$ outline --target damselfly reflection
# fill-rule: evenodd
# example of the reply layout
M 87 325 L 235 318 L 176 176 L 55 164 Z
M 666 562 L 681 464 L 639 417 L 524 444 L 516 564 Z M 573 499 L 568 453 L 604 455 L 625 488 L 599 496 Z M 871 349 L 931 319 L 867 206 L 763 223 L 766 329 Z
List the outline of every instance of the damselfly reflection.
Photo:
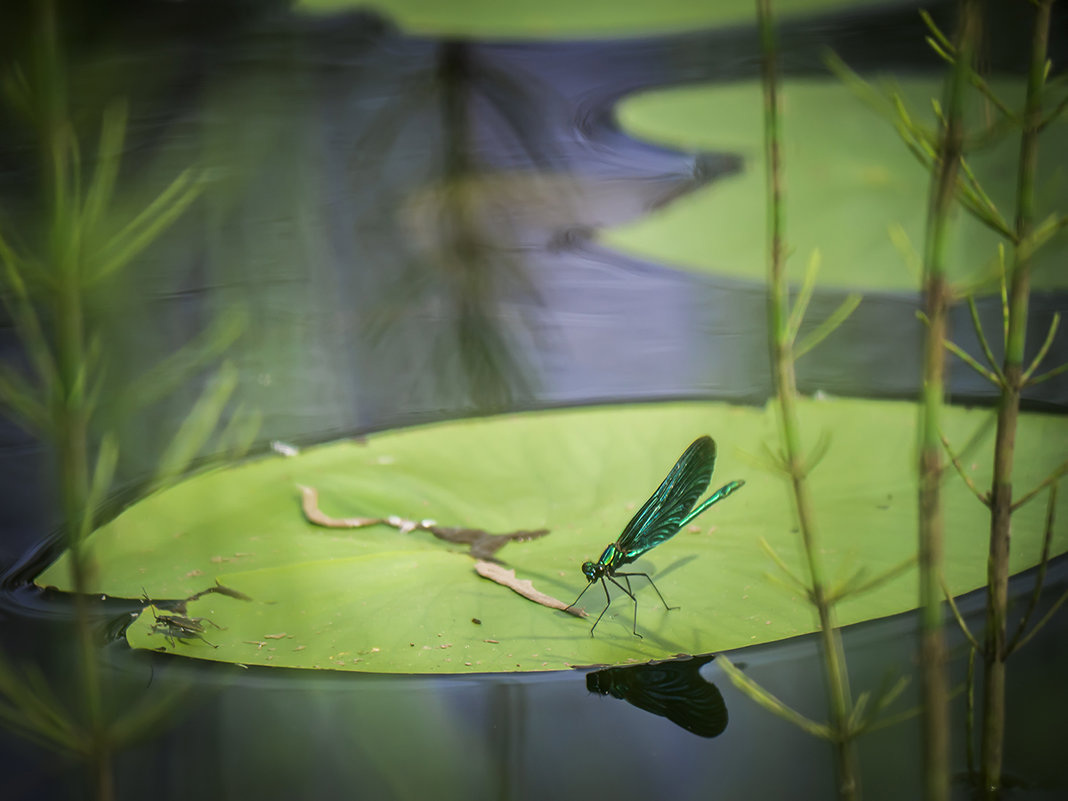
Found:
M 715 657 L 706 655 L 643 665 L 609 668 L 587 674 L 586 680 L 589 691 L 622 699 L 634 706 L 662 717 L 699 736 L 709 738 L 716 737 L 724 731 L 728 722 L 728 714 L 723 698 L 717 687 L 700 676 L 700 668 Z

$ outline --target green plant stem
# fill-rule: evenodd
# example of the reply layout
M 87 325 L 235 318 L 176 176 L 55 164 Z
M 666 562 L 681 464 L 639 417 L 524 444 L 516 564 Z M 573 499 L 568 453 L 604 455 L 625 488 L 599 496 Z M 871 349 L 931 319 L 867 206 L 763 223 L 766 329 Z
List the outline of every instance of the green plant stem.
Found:
M 71 575 L 74 593 L 76 656 L 86 723 L 86 751 L 96 798 L 105 801 L 115 797 L 101 683 L 91 622 L 90 569 L 83 545 L 92 517 L 88 508 L 89 484 L 89 408 L 86 389 L 87 357 L 82 281 L 85 268 L 81 247 L 77 184 L 78 164 L 70 159 L 72 145 L 59 50 L 56 12 L 53 1 L 40 6 L 40 40 L 38 44 L 40 93 L 43 103 L 41 137 L 51 223 L 49 254 L 55 293 L 50 299 L 55 311 L 55 385 L 51 389 L 52 429 L 55 433 L 59 473 L 60 502 L 64 529 L 71 554 Z
M 65 396 L 58 406 L 54 425 L 58 436 L 57 447 L 59 464 L 62 514 L 69 548 L 74 601 L 77 657 L 87 724 L 87 749 L 98 800 L 114 797 L 101 684 L 91 620 L 91 597 L 89 593 L 91 566 L 83 548 L 89 520 L 88 413 L 77 393 L 71 390 L 71 382 L 78 379 L 68 371 L 79 370 L 83 352 L 82 308 L 77 287 L 64 286 L 61 298 L 57 347 L 60 365 L 61 392 Z
M 975 705 L 974 701 L 976 648 L 972 639 L 973 646 L 969 650 L 966 683 L 966 706 L 965 725 L 966 759 L 967 771 L 970 776 L 975 775 L 975 759 L 974 736 Z
M 856 799 L 860 796 L 859 771 L 851 729 L 852 701 L 848 675 L 833 607 L 829 601 L 817 544 L 812 502 L 807 482 L 796 408 L 796 378 L 788 292 L 784 269 L 782 165 L 777 66 L 777 53 L 770 0 L 757 0 L 757 11 L 762 47 L 762 79 L 764 103 L 765 160 L 767 176 L 767 210 L 769 234 L 769 278 L 768 313 L 772 368 L 780 410 L 784 458 L 789 475 L 810 581 L 810 597 L 817 614 L 832 728 L 838 794 L 840 799 Z
M 1054 526 L 1057 492 L 1056 482 L 1050 489 L 1047 506 L 1046 523 L 1043 540 L 1043 545 L 1037 573 L 1029 604 L 1018 624 L 1014 635 L 1005 648 L 1006 659 L 1019 648 L 1032 617 L 1038 605 L 1044 585 L 1050 554 Z
M 945 275 L 945 254 L 950 212 L 955 196 L 963 145 L 962 109 L 964 89 L 968 82 L 979 25 L 979 9 L 976 0 L 961 0 L 954 48 L 956 56 L 944 90 L 938 145 L 929 199 L 924 258 L 924 284 L 925 312 L 928 322 L 924 353 L 919 455 L 919 493 L 920 643 L 922 718 L 922 753 L 925 797 L 930 801 L 946 801 L 949 797 L 949 742 L 947 656 L 944 632 L 941 581 L 944 546 L 944 522 L 941 489 L 943 468 L 940 421 L 945 391 L 945 347 L 950 294 Z
M 1006 342 L 1002 373 L 1005 378 L 1000 397 L 994 455 L 994 471 L 991 493 L 991 521 L 988 564 L 988 589 L 984 648 L 983 716 L 981 746 L 981 771 L 983 787 L 989 798 L 995 798 L 1000 790 L 1005 726 L 1005 672 L 1011 513 L 1012 509 L 1012 476 L 1020 398 L 1023 381 L 1032 246 L 1029 242 L 1034 220 L 1034 187 L 1037 168 L 1038 135 L 1042 122 L 1042 100 L 1045 77 L 1052 0 L 1041 0 L 1037 4 L 1033 35 L 1018 166 L 1014 256 L 1010 282 Z
M 757 703 L 781 718 L 789 721 L 804 731 L 814 736 L 832 740 L 836 734 L 825 725 L 810 720 L 800 713 L 790 707 L 747 676 L 723 654 L 717 654 L 716 663 L 730 679 L 735 686 Z
M 114 278 L 122 267 L 176 218 L 201 190 L 190 171 L 183 172 L 121 232 L 110 255 L 96 249 L 116 180 L 126 122 L 125 108 L 117 105 L 104 113 L 93 180 L 84 188 L 79 140 L 70 115 L 59 17 L 55 0 L 40 0 L 27 37 L 29 56 L 14 69 L 20 70 L 18 104 L 35 129 L 40 169 L 40 216 L 46 223 L 36 255 L 26 256 L 0 236 L 0 263 L 3 267 L 4 299 L 36 376 L 32 383 L 7 370 L 0 370 L 0 394 L 54 449 L 60 512 L 68 552 L 74 611 L 72 664 L 65 680 L 76 692 L 78 705 L 69 715 L 40 674 L 29 669 L 21 682 L 0 656 L 0 720 L 31 739 L 78 755 L 89 768 L 89 797 L 109 801 L 115 796 L 111 757 L 118 744 L 166 708 L 155 700 L 126 711 L 121 727 L 113 727 L 97 655 L 92 616 L 94 565 L 86 547 L 97 507 L 111 486 L 118 453 L 118 440 L 110 433 L 94 448 L 93 424 L 102 370 L 99 324 L 87 301 L 89 284 Z M 176 450 L 187 461 L 222 412 L 202 400 L 178 432 L 186 438 Z M 213 342 L 199 344 L 176 360 L 179 365 L 200 362 L 203 353 L 218 353 L 237 336 L 232 323 L 221 326 Z M 233 390 L 233 369 L 223 366 L 210 399 L 220 406 Z M 166 395 L 167 369 L 157 372 L 153 390 Z

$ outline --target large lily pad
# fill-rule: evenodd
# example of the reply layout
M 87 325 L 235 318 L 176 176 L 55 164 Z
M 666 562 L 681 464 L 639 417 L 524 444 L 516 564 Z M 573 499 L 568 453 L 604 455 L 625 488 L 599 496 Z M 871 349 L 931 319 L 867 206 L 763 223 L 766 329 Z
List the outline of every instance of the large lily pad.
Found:
M 574 664 L 614 663 L 740 647 L 809 632 L 814 622 L 810 608 L 765 575 L 776 570 L 757 542 L 762 536 L 792 565 L 798 566 L 798 545 L 787 488 L 781 478 L 755 467 L 751 456 L 774 439 L 773 411 L 700 402 L 537 413 L 438 424 L 323 445 L 291 458 L 271 456 L 204 473 L 139 502 L 89 538 L 88 551 L 98 564 L 93 591 L 111 595 L 178 600 L 220 583 L 253 599 L 248 602 L 213 592 L 189 604 L 188 616 L 208 618 L 202 638 L 166 639 L 149 610 L 129 627 L 130 645 L 226 662 L 381 672 L 474 672 L 558 669 Z M 477 575 L 465 550 L 418 531 L 405 534 L 386 526 L 348 531 L 314 527 L 301 516 L 299 483 L 318 487 L 322 510 L 336 517 L 396 515 L 494 531 L 548 527 L 553 533 L 541 539 L 509 544 L 497 554 L 539 589 L 570 603 L 586 583 L 577 566 L 611 542 L 691 440 L 708 431 L 718 440 L 719 457 L 713 485 L 744 477 L 747 485 L 634 566 L 652 574 L 675 611 L 667 611 L 639 578 L 638 638 L 631 634 L 632 605 L 617 599 L 591 639 L 590 622 L 533 603 Z M 913 404 L 832 399 L 806 402 L 802 407 L 811 445 L 826 431 L 834 437 L 830 451 L 813 476 L 823 554 L 832 578 L 865 567 L 872 575 L 912 555 L 917 543 Z M 953 474 L 946 482 L 947 580 L 957 593 L 980 586 L 985 578 L 988 512 Z M 1063 459 L 1068 419 L 1025 414 L 1018 437 L 1017 487 L 1025 490 Z M 916 580 L 912 572 L 839 607 L 842 624 L 908 611 L 916 603 Z M 1022 508 L 1014 519 L 1013 570 L 1024 569 L 1038 558 L 1044 512 L 1042 499 Z M 945 429 L 954 442 L 962 442 L 991 422 L 989 411 L 949 409 Z M 989 483 L 989 442 L 966 455 L 966 466 L 980 486 Z M 70 589 L 65 556 L 39 576 L 38 583 Z M 603 607 L 603 592 L 596 586 L 582 600 L 594 615 Z M 1062 521 L 1053 540 L 1056 554 L 1068 549 L 1068 534 Z
M 916 291 L 920 280 L 889 235 L 890 226 L 901 227 L 917 252 L 921 251 L 929 176 L 905 146 L 889 122 L 876 114 L 835 78 L 787 81 L 783 88 L 783 148 L 787 181 L 785 199 L 788 245 L 796 253 L 794 267 L 799 281 L 810 252 L 822 251 L 820 286 Z M 727 85 L 705 85 L 647 92 L 625 99 L 618 107 L 619 122 L 629 134 L 673 147 L 740 153 L 746 160 L 747 170 L 675 202 L 641 220 L 603 234 L 609 245 L 656 261 L 699 271 L 761 279 L 766 275 L 765 182 L 761 151 L 763 117 L 761 85 L 753 81 Z M 971 282 L 982 276 L 992 278 L 998 237 L 970 216 L 961 213 L 951 231 L 948 270 L 953 281 Z M 1068 122 L 1063 117 L 1046 129 L 1040 140 L 1041 179 L 1037 191 L 1038 218 L 1067 208 Z M 1018 136 L 1007 136 L 995 146 L 975 154 L 971 162 L 984 187 L 1011 223 L 1019 151 Z M 1061 269 L 1068 246 L 1068 234 L 1061 234 L 1036 254 L 1033 285 L 1040 288 L 1068 287 L 1068 271 Z M 916 118 L 935 125 L 930 99 L 940 97 L 940 82 L 936 78 L 900 80 L 896 87 Z M 1014 105 L 1022 97 L 1023 81 L 999 80 L 994 88 Z M 996 280 L 987 289 L 996 292 Z
M 334 13 L 356 9 L 371 9 L 395 21 L 407 31 L 439 35 L 519 38 L 543 37 L 638 36 L 755 21 L 755 7 L 750 0 L 666 0 L 653 4 L 643 0 L 586 0 L 580 4 L 569 0 L 468 0 L 449 4 L 438 0 L 299 0 L 298 9 L 314 13 Z M 780 18 L 856 5 L 858 0 L 778 0 L 775 14 Z

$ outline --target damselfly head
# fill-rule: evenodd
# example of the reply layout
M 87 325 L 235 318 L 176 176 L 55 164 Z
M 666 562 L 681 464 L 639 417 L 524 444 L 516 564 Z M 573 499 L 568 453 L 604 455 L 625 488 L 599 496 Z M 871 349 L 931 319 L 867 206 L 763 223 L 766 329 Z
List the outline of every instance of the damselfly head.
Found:
M 587 561 L 582 564 L 581 568 L 588 581 L 592 583 L 602 577 L 604 573 L 604 566 L 597 562 Z

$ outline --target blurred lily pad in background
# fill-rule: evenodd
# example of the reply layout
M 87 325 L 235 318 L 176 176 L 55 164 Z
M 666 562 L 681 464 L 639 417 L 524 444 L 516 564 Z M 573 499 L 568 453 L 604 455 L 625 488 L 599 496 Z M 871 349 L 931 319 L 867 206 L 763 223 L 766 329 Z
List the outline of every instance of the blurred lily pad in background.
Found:
M 565 0 L 467 0 L 463 3 L 444 3 L 439 0 L 298 0 L 297 9 L 312 13 L 336 13 L 348 10 L 366 10 L 382 14 L 408 32 L 486 38 L 519 38 L 609 36 L 642 36 L 754 21 L 754 5 L 748 0 L 667 0 L 654 4 L 641 0 L 587 0 L 579 4 Z M 780 19 L 800 14 L 857 6 L 859 0 L 780 0 L 775 10 Z
M 920 284 L 918 272 L 891 237 L 890 226 L 900 227 L 916 252 L 922 248 L 929 175 L 902 142 L 894 128 L 836 78 L 785 81 L 783 89 L 783 151 L 788 170 L 785 212 L 796 280 L 800 281 L 804 263 L 815 248 L 821 251 L 820 289 L 831 287 L 915 291 Z M 630 135 L 674 148 L 738 153 L 745 159 L 746 169 L 705 189 L 682 198 L 640 221 L 604 233 L 602 239 L 611 246 L 665 264 L 693 270 L 764 280 L 766 272 L 765 191 L 762 161 L 762 101 L 759 81 L 655 90 L 625 98 L 616 109 L 620 124 Z M 960 213 L 952 230 L 948 265 L 950 281 L 970 284 L 985 278 L 984 292 L 997 292 L 995 261 L 998 236 L 967 214 Z M 1042 134 L 1036 219 L 1068 206 L 1068 135 L 1068 121 L 1062 116 Z M 969 158 L 986 191 L 1011 222 L 1019 145 L 1018 132 Z M 1036 254 L 1032 285 L 1039 289 L 1068 288 L 1068 272 L 1062 268 L 1068 248 L 1068 233 L 1063 232 Z M 899 93 L 916 119 L 936 123 L 930 100 L 940 95 L 940 84 L 935 79 L 909 78 L 884 87 Z M 1022 97 L 1023 82 L 993 81 L 994 89 L 1012 105 Z

